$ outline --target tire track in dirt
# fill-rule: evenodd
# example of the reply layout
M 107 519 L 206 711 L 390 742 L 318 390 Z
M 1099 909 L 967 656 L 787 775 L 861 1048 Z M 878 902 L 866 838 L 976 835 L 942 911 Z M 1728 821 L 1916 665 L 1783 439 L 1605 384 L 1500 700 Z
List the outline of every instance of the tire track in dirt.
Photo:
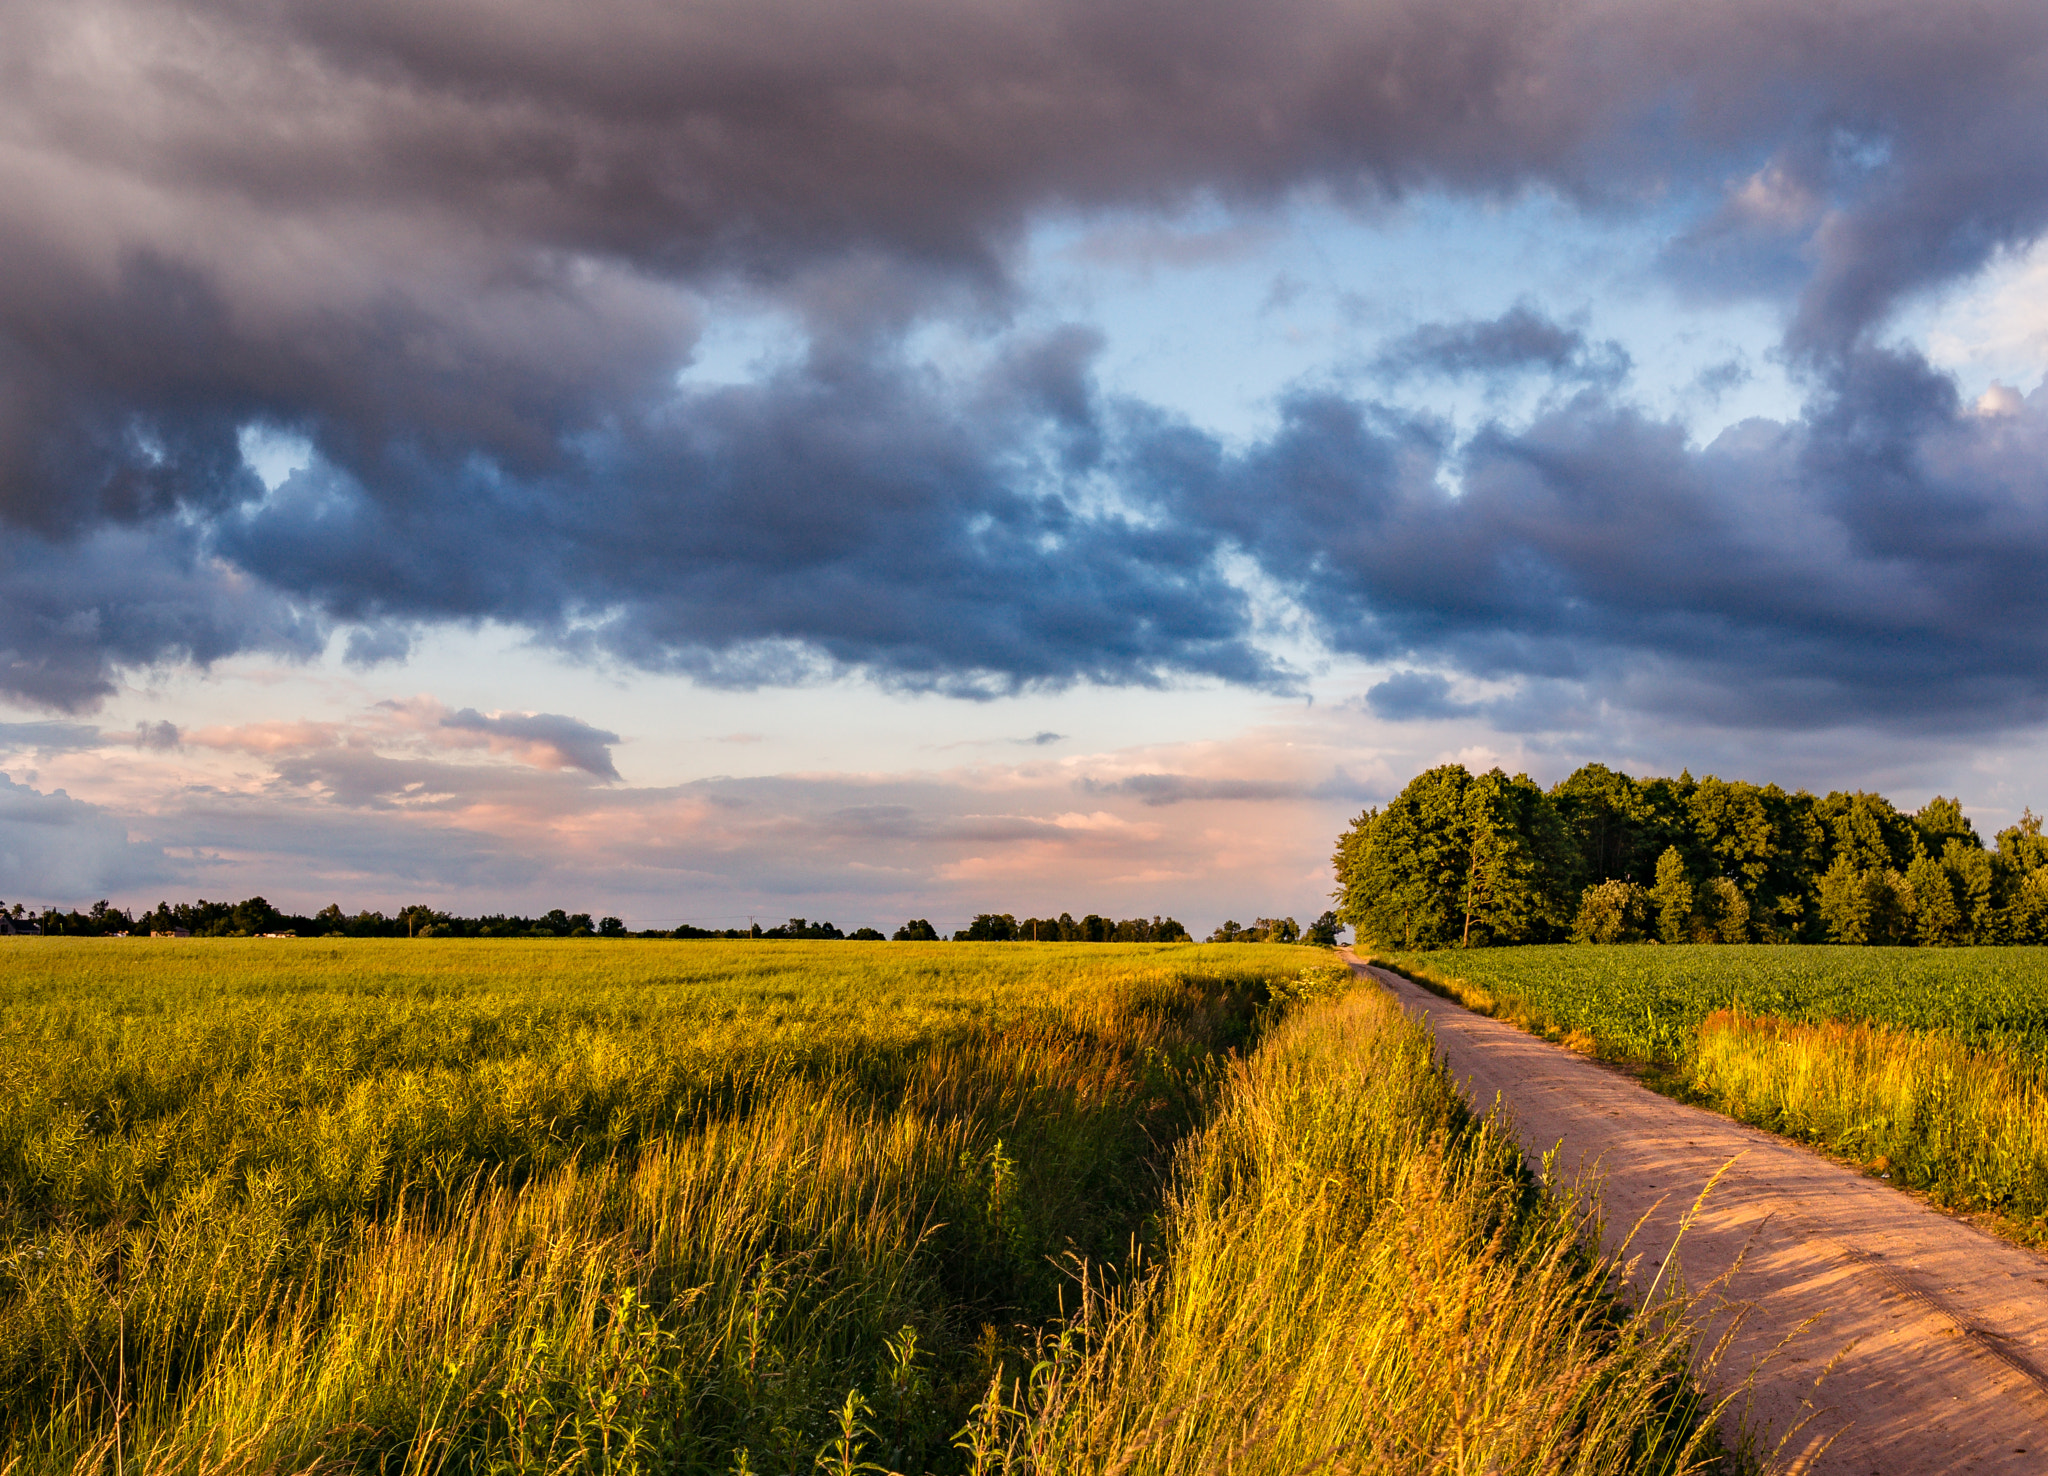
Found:
M 2048 1259 L 1998 1239 L 1781 1138 L 1655 1094 L 1616 1071 L 1448 1001 L 1346 954 L 1353 968 L 1377 981 L 1433 1029 L 1443 1060 L 1478 1109 L 1504 1102 L 1531 1161 L 1558 1147 L 1562 1173 L 1596 1172 L 1602 1182 L 1609 1248 L 1642 1219 L 1633 1247 L 1651 1275 L 1669 1253 L 1691 1287 L 1705 1286 L 1742 1261 L 1724 1289 L 1729 1300 L 1750 1306 L 1722 1374 L 1732 1387 L 1764 1356 L 1750 1405 L 1751 1423 L 1768 1431 L 1767 1445 L 1807 1420 L 1789 1452 L 1833 1440 L 1804 1470 L 1836 1476 L 2041 1476 L 2048 1471 Z M 1681 1219 L 1714 1174 L 1735 1159 L 1673 1254 Z

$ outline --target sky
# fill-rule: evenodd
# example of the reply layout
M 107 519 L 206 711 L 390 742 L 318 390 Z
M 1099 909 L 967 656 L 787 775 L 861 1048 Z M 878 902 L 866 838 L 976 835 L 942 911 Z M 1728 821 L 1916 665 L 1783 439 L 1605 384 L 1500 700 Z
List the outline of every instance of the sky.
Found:
M 0 899 L 33 906 L 264 895 L 280 907 L 610 912 L 639 927 L 829 918 L 848 928 L 994 912 L 1174 915 L 1195 929 L 1327 907 L 1334 837 L 1424 767 L 1451 760 L 1558 780 L 1581 763 L 1962 800 L 1987 835 L 2048 795 L 2048 8 L 2026 3 L 1387 0 L 592 1 L 572 8 L 519 0 L 8 0 L 0 59 Z

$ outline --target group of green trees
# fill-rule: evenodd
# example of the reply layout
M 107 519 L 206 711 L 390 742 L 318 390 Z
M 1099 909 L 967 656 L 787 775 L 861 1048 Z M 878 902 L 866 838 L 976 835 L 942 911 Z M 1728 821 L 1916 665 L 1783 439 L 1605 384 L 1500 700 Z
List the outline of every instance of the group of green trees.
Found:
M 954 932 L 954 941 L 1123 942 L 1163 942 L 1192 941 L 1187 928 L 1172 917 L 1140 918 L 1117 920 L 1091 913 L 1078 921 L 1064 911 L 1056 918 L 1026 918 L 1020 921 L 1011 914 L 978 914 L 968 928 Z M 906 925 L 930 930 L 930 924 L 919 922 Z
M 1304 931 L 1294 918 L 1257 918 L 1250 927 L 1241 926 L 1234 920 L 1227 920 L 1206 939 L 1212 943 L 1249 943 L 1268 942 L 1290 944 L 1304 941 L 1313 946 L 1334 946 L 1344 923 L 1334 911 L 1326 911 Z
M 118 931 L 187 933 L 196 937 L 262 936 L 289 933 L 304 937 L 337 936 L 372 938 L 628 936 L 624 924 L 616 916 L 593 920 L 591 914 L 554 909 L 536 917 L 498 913 L 466 918 L 422 904 L 409 905 L 392 915 L 366 910 L 350 915 L 335 903 L 310 916 L 282 912 L 260 895 L 238 902 L 160 903 Z M 61 925 L 55 932 L 85 931 Z
M 88 912 L 47 910 L 31 914 L 19 903 L 10 910 L 0 902 L 0 915 L 47 934 L 105 936 L 167 932 L 202 937 L 249 937 L 284 934 L 300 936 L 528 938 L 581 937 L 712 939 L 781 939 L 883 941 L 886 935 L 870 926 L 845 931 L 829 921 L 813 922 L 798 916 L 778 925 L 712 929 L 685 924 L 673 929 L 630 931 L 619 918 L 555 909 L 537 917 L 495 914 L 464 918 L 424 905 L 408 906 L 391 917 L 375 910 L 348 915 L 336 904 L 310 916 L 283 913 L 259 895 L 240 902 L 161 903 L 138 917 L 101 901 Z M 1172 918 L 1115 920 L 1091 913 L 1078 921 L 1065 912 L 1057 918 L 1016 918 L 1009 914 L 980 914 L 969 927 L 951 935 L 956 940 L 1130 942 L 1189 941 L 1188 929 Z M 896 941 L 940 941 L 945 937 L 926 919 L 912 919 L 892 935 Z
M 103 898 L 86 911 L 47 909 L 32 911 L 22 902 L 9 905 L 0 900 L 0 933 L 54 933 L 81 936 L 105 936 L 126 934 L 134 931 L 134 921 L 126 910 L 111 907 Z
M 1713 777 L 1636 778 L 1597 764 L 1586 765 L 1546 792 L 1525 775 L 1474 774 L 1453 763 L 1419 774 L 1388 805 L 1363 812 L 1339 839 L 1336 854 L 1338 916 L 1364 939 L 1411 948 L 1550 942 L 1823 942 L 1932 945 L 2048 942 L 2048 838 L 2030 810 L 1986 847 L 1957 800 L 1938 797 L 1909 814 L 1876 793 L 1835 791 L 1823 796 Z

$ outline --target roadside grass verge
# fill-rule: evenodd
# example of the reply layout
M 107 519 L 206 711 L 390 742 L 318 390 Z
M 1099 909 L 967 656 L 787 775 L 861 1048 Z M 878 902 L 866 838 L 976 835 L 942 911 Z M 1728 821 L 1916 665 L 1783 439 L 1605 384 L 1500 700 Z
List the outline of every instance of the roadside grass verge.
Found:
M 1472 1009 L 1599 1058 L 1632 1064 L 1653 1088 L 1809 1145 L 1922 1195 L 1941 1208 L 1980 1217 L 1986 1227 L 2022 1244 L 2048 1245 L 2048 1036 L 2031 1011 L 2041 949 L 2016 962 L 1969 957 L 2009 950 L 1925 950 L 1953 960 L 1959 978 L 1947 980 L 1947 1024 L 1918 987 L 1929 964 L 1916 958 L 1913 977 L 1868 975 L 1883 959 L 1853 959 L 1828 978 L 1826 958 L 1813 959 L 1815 977 L 1803 991 L 1785 947 L 1591 949 L 1580 945 L 1582 955 L 1614 953 L 1615 988 L 1599 990 L 1600 957 L 1575 959 L 1573 976 L 1546 988 L 1539 957 L 1502 961 L 1480 955 L 1384 955 L 1371 960 Z M 1768 952 L 1767 988 L 1748 972 L 1748 954 Z M 2000 984 L 1972 999 L 1967 982 L 1980 971 Z M 1781 1012 L 1756 1013 L 1746 1000 L 1775 1003 Z M 1826 1017 L 1835 1008 L 1863 1011 L 1847 1020 Z M 1852 950 L 1884 956 L 1900 950 Z
M 1086 1286 L 1077 1319 L 1045 1347 L 1027 1379 L 999 1376 L 966 1436 L 974 1472 L 1015 1476 L 1303 1472 L 1678 1473 L 1720 1466 L 1713 1421 L 1723 1410 L 1702 1392 L 1722 1344 L 1695 1353 L 1704 1299 L 1654 1284 L 1639 1308 L 1615 1293 L 1624 1272 L 1655 1282 L 1650 1268 L 1600 1256 L 1592 1207 L 1528 1172 L 1502 1126 L 1474 1118 L 1432 1055 L 1433 1040 L 1380 991 L 1367 988 L 1288 1018 L 1228 1079 L 1215 1119 L 1184 1145 L 1154 1260 L 1119 1286 Z

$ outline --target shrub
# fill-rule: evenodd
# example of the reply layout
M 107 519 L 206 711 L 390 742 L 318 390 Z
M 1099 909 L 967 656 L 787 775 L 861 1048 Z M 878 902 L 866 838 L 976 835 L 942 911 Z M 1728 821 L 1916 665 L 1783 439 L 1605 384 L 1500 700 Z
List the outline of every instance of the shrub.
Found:
M 1574 943 L 1631 943 L 1644 941 L 1650 932 L 1651 896 L 1645 889 L 1627 881 L 1609 880 L 1585 888 L 1570 938 Z

